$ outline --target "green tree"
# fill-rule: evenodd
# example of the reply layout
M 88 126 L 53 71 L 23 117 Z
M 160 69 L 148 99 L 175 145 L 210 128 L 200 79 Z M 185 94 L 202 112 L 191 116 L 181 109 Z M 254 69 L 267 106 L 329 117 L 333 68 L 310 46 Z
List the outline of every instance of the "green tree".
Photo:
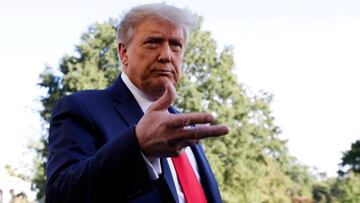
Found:
M 310 195 L 311 178 L 308 173 L 306 168 L 296 163 L 296 159 L 290 156 L 287 151 L 286 142 L 278 138 L 280 130 L 274 123 L 274 118 L 271 114 L 270 103 L 273 96 L 265 92 L 253 93 L 238 82 L 235 74 L 232 47 L 226 47 L 218 51 L 215 40 L 211 38 L 211 32 L 201 31 L 202 18 L 198 17 L 196 26 L 190 37 L 190 41 L 185 56 L 183 66 L 183 76 L 178 87 L 178 97 L 175 105 L 184 112 L 197 111 L 204 111 L 213 113 L 217 117 L 217 122 L 229 124 L 232 133 L 220 138 L 203 140 L 207 155 L 218 181 L 225 202 L 290 202 L 293 195 Z M 45 123 L 49 122 L 51 109 L 59 98 L 70 93 L 84 89 L 99 89 L 110 85 L 120 72 L 116 51 L 115 38 L 117 20 L 111 19 L 107 22 L 95 24 L 89 27 L 89 31 L 82 35 L 81 40 L 73 55 L 64 56 L 57 69 L 47 67 L 40 77 L 41 81 L 40 86 L 47 90 L 47 94 L 41 100 L 44 107 L 41 113 Z M 45 179 L 44 172 L 47 154 L 47 133 L 45 133 L 40 143 L 36 148 L 38 155 L 37 167 L 33 182 L 35 186 L 39 191 L 38 198 L 44 197 L 44 185 Z
M 332 203 L 332 200 L 330 192 L 330 185 L 325 182 L 319 182 L 321 183 L 314 184 L 313 187 L 312 196 L 315 203 Z
M 331 194 L 333 198 L 342 203 L 359 203 L 360 201 L 360 177 L 357 173 L 350 172 L 345 176 L 341 176 L 337 178 L 335 182 L 331 185 Z
M 344 169 L 340 170 L 339 171 L 339 175 L 343 175 L 350 172 L 351 171 L 355 173 L 360 174 L 360 140 L 357 140 L 357 141 L 351 144 L 351 148 L 343 154 L 342 161 L 340 164 L 340 166 Z M 344 171 L 347 166 L 349 169 L 345 171 Z
M 339 203 L 356 203 L 360 202 L 360 176 L 354 172 L 350 172 L 344 175 L 340 175 L 337 177 L 329 178 L 323 181 L 314 184 L 313 189 L 313 196 L 314 202 L 318 203 L 322 202 Z

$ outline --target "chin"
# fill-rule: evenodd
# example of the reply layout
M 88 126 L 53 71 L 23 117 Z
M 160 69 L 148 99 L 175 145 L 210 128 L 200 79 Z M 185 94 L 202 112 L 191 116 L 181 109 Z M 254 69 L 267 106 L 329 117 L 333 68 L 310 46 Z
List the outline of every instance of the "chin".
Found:
M 164 85 L 160 86 L 159 86 L 155 89 L 153 94 L 154 96 L 154 100 L 156 100 L 162 96 L 166 90 L 166 85 L 165 87 L 166 82 Z
M 148 96 L 154 101 L 161 97 L 164 93 L 166 89 L 166 84 L 170 82 L 175 86 L 176 86 L 176 84 L 172 78 L 166 77 L 161 77 L 155 82 L 150 82 L 144 85 L 145 88 Z

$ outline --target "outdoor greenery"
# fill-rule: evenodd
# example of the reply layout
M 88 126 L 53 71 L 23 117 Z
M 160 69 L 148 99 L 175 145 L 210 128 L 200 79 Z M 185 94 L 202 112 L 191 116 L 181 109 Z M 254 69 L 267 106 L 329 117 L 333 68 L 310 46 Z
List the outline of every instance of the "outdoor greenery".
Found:
M 351 172 L 355 173 L 360 175 L 360 140 L 358 140 L 351 145 L 351 149 L 347 151 L 343 154 L 341 165 L 343 169 L 341 170 L 339 170 L 339 175 L 343 175 L 348 173 Z M 346 170 L 345 169 L 346 167 L 350 168 Z
M 213 113 L 216 117 L 217 122 L 227 124 L 231 129 L 230 134 L 220 138 L 207 139 L 202 142 L 219 184 L 224 202 L 274 203 L 291 202 L 296 200 L 304 202 L 360 202 L 360 178 L 355 174 L 356 170 L 338 178 L 319 181 L 311 174 L 306 166 L 299 164 L 295 158 L 289 155 L 286 141 L 279 139 L 280 129 L 274 122 L 270 106 L 272 99 L 272 95 L 265 92 L 253 92 L 238 81 L 235 72 L 233 53 L 231 46 L 219 48 L 209 32 L 201 29 L 202 18 L 197 16 L 197 24 L 191 35 L 183 65 L 183 76 L 177 88 L 178 94 L 175 106 L 184 112 L 191 112 L 200 111 Z M 119 20 L 110 19 L 106 22 L 93 24 L 81 37 L 80 43 L 76 47 L 74 53 L 64 56 L 60 62 L 59 67 L 46 67 L 41 76 L 40 86 L 48 92 L 41 100 L 44 108 L 40 113 L 44 121 L 44 133 L 40 142 L 34 146 L 38 156 L 35 162 L 35 171 L 32 181 L 34 187 L 38 192 L 38 199 L 44 201 L 45 169 L 47 153 L 47 128 L 52 109 L 58 99 L 73 92 L 85 89 L 103 89 L 112 83 L 121 71 L 121 66 L 118 61 L 115 41 L 116 29 Z

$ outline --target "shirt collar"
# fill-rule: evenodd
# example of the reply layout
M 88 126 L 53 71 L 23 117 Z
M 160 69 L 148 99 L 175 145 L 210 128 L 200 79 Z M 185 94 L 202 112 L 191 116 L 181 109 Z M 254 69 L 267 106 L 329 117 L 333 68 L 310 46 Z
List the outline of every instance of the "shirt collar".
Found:
M 132 93 L 136 100 L 139 105 L 144 113 L 148 110 L 147 109 L 151 106 L 153 102 L 149 100 L 147 96 L 131 82 L 127 75 L 123 72 L 122 71 L 121 78 L 130 91 Z

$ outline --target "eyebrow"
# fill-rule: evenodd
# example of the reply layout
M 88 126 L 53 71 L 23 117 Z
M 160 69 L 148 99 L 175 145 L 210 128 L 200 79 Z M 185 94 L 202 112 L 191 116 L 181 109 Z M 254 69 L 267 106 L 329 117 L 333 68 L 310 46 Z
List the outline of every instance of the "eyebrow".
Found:
M 144 40 L 145 41 L 155 41 L 159 42 L 164 40 L 165 39 L 161 36 L 147 36 L 149 37 L 145 37 Z
M 175 42 L 183 44 L 183 40 L 180 38 L 170 38 L 169 42 L 170 41 L 171 42 Z
M 160 35 L 152 35 L 154 36 L 150 36 L 144 37 L 144 41 L 153 41 L 160 42 L 164 40 L 164 37 Z M 183 40 L 180 38 L 176 37 L 172 37 L 168 40 L 171 42 L 174 42 L 183 43 Z

